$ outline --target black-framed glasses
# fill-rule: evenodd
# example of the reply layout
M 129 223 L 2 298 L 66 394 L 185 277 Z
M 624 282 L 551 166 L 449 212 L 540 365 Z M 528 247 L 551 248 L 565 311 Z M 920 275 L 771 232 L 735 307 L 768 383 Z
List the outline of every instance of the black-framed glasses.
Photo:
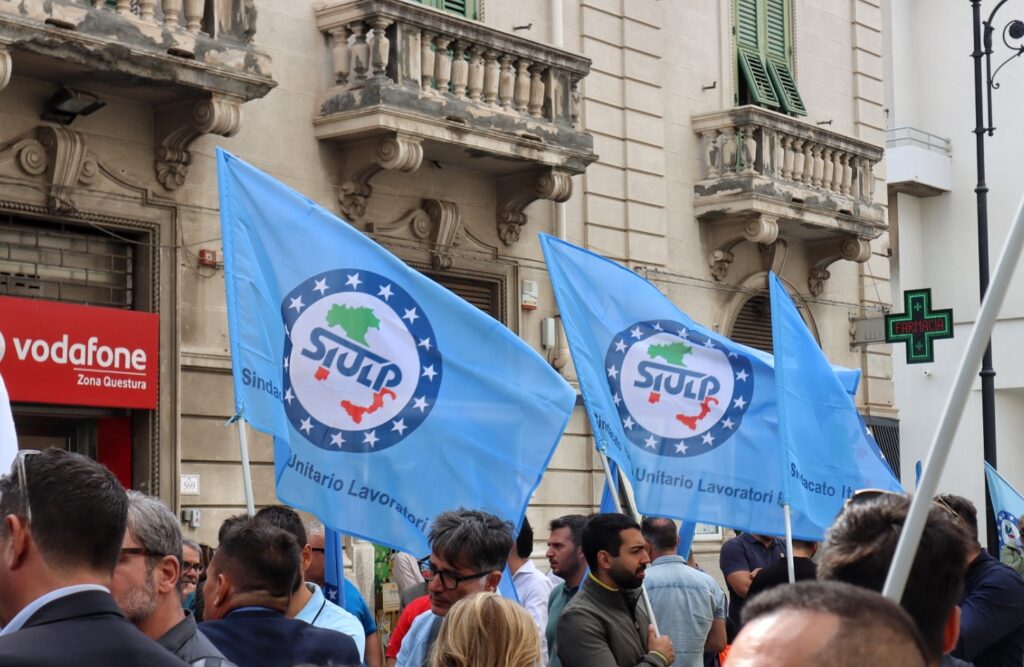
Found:
M 313 552 L 321 553 L 325 553 L 325 547 L 310 547 Z
M 17 451 L 15 462 L 18 472 L 19 495 L 22 503 L 27 524 L 32 522 L 32 517 L 27 484 L 27 475 L 25 465 L 25 459 L 31 455 L 40 454 L 39 450 L 26 449 Z
M 203 569 L 202 563 L 196 562 L 182 561 L 181 568 L 183 572 L 196 571 L 197 573 L 201 573 Z
M 426 581 L 430 582 L 435 576 L 439 577 L 442 585 L 447 590 L 454 590 L 464 581 L 481 578 L 491 573 L 490 570 L 478 572 L 468 575 L 461 575 L 450 571 L 436 570 L 430 562 L 428 556 L 417 561 L 419 566 L 420 571 Z
M 127 547 L 120 550 L 121 557 L 132 555 L 138 555 L 157 558 L 161 558 L 167 555 L 146 550 L 144 547 Z

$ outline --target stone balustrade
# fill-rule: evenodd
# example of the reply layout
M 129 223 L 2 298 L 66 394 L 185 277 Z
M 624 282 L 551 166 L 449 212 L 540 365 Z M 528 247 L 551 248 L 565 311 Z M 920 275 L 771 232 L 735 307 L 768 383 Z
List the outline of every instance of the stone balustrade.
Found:
M 86 0 L 96 9 L 112 11 L 121 16 L 136 16 L 140 22 L 173 30 L 181 29 L 197 35 L 206 23 L 206 0 L 117 0 L 113 5 L 107 0 Z

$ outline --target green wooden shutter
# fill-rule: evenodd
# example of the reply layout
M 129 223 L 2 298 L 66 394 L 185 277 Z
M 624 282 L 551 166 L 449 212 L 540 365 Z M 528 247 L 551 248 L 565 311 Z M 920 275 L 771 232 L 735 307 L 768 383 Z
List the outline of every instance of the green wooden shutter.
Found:
M 446 11 L 460 15 L 470 19 L 477 19 L 476 4 L 476 0 L 442 0 L 442 8 Z
M 764 53 L 766 57 L 767 70 L 780 102 L 783 110 L 792 115 L 806 116 L 807 112 L 797 87 L 791 65 L 791 22 L 788 15 L 788 0 L 763 0 L 765 4 L 764 21 L 765 46 Z
M 763 106 L 777 109 L 781 106 L 762 57 L 762 43 L 760 27 L 761 8 L 758 0 L 736 0 L 735 11 L 736 22 L 735 31 L 737 46 L 737 58 L 740 70 L 754 103 Z

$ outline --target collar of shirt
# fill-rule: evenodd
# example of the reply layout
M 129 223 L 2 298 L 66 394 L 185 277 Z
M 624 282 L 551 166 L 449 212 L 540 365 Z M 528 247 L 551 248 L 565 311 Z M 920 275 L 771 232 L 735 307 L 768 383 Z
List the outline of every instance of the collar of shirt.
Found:
M 30 603 L 17 613 L 11 621 L 0 632 L 0 636 L 6 635 L 15 632 L 20 629 L 24 624 L 34 613 L 47 604 L 58 599 L 82 592 L 89 591 L 101 591 L 109 594 L 109 589 L 103 586 L 94 584 L 81 584 L 56 589 L 41 596 Z
M 177 653 L 195 634 L 197 630 L 197 625 L 191 611 L 185 610 L 185 618 L 162 635 L 156 642 L 173 653 Z
M 588 573 L 588 577 L 597 585 L 603 589 L 612 592 L 619 592 L 619 589 L 610 586 L 606 584 L 599 579 L 592 573 Z
M 677 555 L 663 555 L 665 556 L 660 556 L 653 561 L 649 567 L 652 567 L 656 565 L 667 563 L 680 563 L 685 565 L 687 562 L 687 560 L 681 556 Z
M 512 575 L 513 581 L 517 578 L 522 578 L 528 576 L 532 573 L 539 573 L 532 559 L 527 559 L 525 563 Z

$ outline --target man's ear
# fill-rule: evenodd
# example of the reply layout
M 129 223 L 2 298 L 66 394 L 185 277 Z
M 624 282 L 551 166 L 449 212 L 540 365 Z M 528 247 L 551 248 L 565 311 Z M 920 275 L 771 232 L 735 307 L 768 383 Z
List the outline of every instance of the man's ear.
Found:
M 504 573 L 495 571 L 490 573 L 485 577 L 484 586 L 485 590 L 489 592 L 496 592 L 503 574 Z
M 176 590 L 180 574 L 180 564 L 178 560 L 175 556 L 167 555 L 162 558 L 155 568 L 157 589 L 160 594 L 166 594 Z
M 10 570 L 17 570 L 23 566 L 30 546 L 31 536 L 23 520 L 13 514 L 9 514 L 3 519 L 9 536 L 6 548 L 2 554 L 3 564 Z
M 312 547 L 308 543 L 302 548 L 300 559 L 300 571 L 304 577 L 309 567 L 310 567 L 313 555 Z
M 606 570 L 610 569 L 612 561 L 613 556 L 609 552 L 604 550 L 600 550 L 597 554 L 597 563 L 600 568 Z
M 943 628 L 943 637 L 942 650 L 943 654 L 948 654 L 956 648 L 959 637 L 961 614 L 961 610 L 958 606 L 954 606 Z
M 216 608 L 223 609 L 226 604 L 234 595 L 233 586 L 231 580 L 222 573 L 218 572 L 216 576 L 216 591 L 214 601 Z

